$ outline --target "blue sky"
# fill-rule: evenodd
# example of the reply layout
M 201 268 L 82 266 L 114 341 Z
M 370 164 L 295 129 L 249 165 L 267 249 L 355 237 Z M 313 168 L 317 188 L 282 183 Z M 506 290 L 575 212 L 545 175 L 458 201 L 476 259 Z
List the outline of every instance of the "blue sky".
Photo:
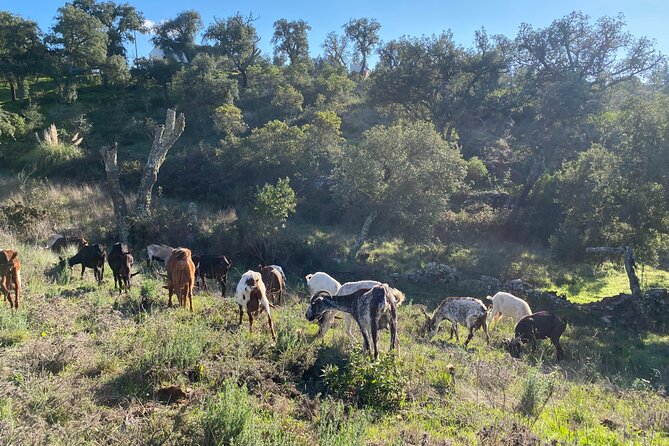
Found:
M 352 17 L 374 17 L 382 24 L 381 39 L 387 41 L 404 35 L 415 36 L 437 34 L 450 28 L 457 42 L 468 47 L 472 43 L 475 30 L 485 27 L 489 34 L 503 34 L 509 37 L 515 36 L 521 22 L 527 22 L 536 27 L 543 27 L 574 10 L 580 10 L 594 18 L 604 15 L 614 16 L 621 12 L 625 15 L 629 31 L 637 37 L 644 36 L 655 40 L 657 48 L 665 54 L 669 54 L 669 0 L 570 0 L 552 1 L 530 0 L 445 0 L 383 1 L 379 0 L 363 1 L 341 0 L 337 1 L 301 0 L 280 1 L 252 0 L 233 2 L 194 0 L 126 0 L 143 12 L 147 19 L 155 23 L 170 18 L 185 9 L 194 9 L 200 12 L 206 25 L 215 17 L 225 18 L 239 11 L 243 14 L 253 13 L 257 17 L 256 26 L 262 39 L 261 48 L 265 54 L 272 54 L 270 42 L 273 22 L 280 18 L 305 20 L 312 26 L 309 36 L 311 53 L 315 55 L 322 53 L 320 46 L 329 31 L 341 32 L 341 26 Z M 65 0 L 0 0 L 0 9 L 37 21 L 43 31 L 49 31 L 58 7 L 64 4 Z M 147 55 L 152 46 L 147 35 L 138 38 L 139 56 Z M 128 54 L 134 57 L 134 50 Z

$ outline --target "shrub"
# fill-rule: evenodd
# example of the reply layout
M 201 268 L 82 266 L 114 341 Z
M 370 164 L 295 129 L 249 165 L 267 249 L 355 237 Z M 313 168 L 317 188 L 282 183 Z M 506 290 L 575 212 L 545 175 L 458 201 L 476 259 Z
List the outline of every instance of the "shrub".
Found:
M 248 393 L 246 386 L 240 387 L 232 378 L 228 378 L 223 383 L 222 389 L 206 407 L 203 417 L 203 421 L 205 433 L 205 445 L 223 445 L 242 444 L 254 433 L 250 432 L 256 428 L 253 424 L 254 406 L 252 398 Z
M 330 400 L 324 400 L 320 409 L 320 416 L 317 423 L 318 443 L 319 446 L 355 446 L 364 444 L 365 430 L 366 425 L 364 416 L 358 416 L 354 418 L 349 418 L 344 415 L 344 405 L 340 402 L 334 402 Z
M 353 352 L 347 366 L 342 369 L 337 365 L 331 364 L 325 367 L 322 376 L 331 393 L 336 396 L 355 403 L 359 406 L 372 408 L 384 411 L 392 411 L 402 408 L 406 401 L 406 388 L 408 381 L 407 377 L 401 372 L 399 360 L 392 354 L 381 355 L 379 361 L 372 361 L 368 356 L 358 352 Z
M 528 371 L 517 410 L 528 418 L 538 418 L 553 393 L 555 389 L 555 383 L 553 380 L 543 376 L 538 368 L 531 367 Z

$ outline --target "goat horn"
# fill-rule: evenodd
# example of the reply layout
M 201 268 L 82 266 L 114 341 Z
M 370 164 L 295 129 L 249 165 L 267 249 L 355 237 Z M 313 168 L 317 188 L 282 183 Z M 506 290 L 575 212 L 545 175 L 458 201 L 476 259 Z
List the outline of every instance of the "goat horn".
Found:
M 427 310 L 426 306 L 422 305 L 416 305 L 422 312 L 428 320 L 431 318 L 427 311 Z

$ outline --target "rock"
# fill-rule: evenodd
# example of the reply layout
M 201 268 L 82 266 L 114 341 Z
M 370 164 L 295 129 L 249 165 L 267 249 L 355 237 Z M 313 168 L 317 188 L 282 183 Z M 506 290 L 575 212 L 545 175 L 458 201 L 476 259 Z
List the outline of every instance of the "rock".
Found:
M 441 283 L 454 283 L 458 281 L 458 274 L 456 269 L 445 264 L 441 264 L 434 262 L 430 262 L 420 269 L 407 274 L 406 277 L 407 281 L 414 283 L 428 284 Z
M 500 291 L 503 287 L 503 283 L 501 280 L 494 277 L 482 275 L 480 278 L 482 290 L 489 294 L 493 294 L 498 291 Z

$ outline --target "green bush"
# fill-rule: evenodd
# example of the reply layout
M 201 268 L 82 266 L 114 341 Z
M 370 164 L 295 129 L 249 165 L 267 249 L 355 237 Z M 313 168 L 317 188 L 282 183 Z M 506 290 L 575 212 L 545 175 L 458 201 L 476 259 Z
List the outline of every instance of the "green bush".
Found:
M 528 418 L 538 418 L 538 417 L 555 390 L 555 382 L 551 379 L 544 376 L 538 368 L 532 367 L 528 371 L 518 406 L 518 411 Z
M 400 368 L 400 361 L 392 354 L 384 354 L 376 361 L 372 361 L 370 357 L 359 352 L 355 351 L 351 355 L 347 366 L 341 368 L 337 365 L 331 364 L 324 368 L 322 376 L 330 392 L 335 396 L 354 403 L 361 407 L 367 407 L 383 411 L 393 411 L 402 408 L 406 401 L 406 387 L 409 381 Z
M 205 436 L 205 445 L 237 445 L 246 443 L 255 428 L 254 423 L 254 404 L 252 398 L 248 393 L 246 386 L 239 387 L 233 379 L 228 378 L 223 383 L 222 389 L 206 407 L 203 417 Z
M 317 422 L 318 446 L 356 446 L 364 444 L 366 425 L 364 416 L 358 416 L 354 418 L 345 417 L 344 406 L 341 402 L 334 402 L 330 400 L 326 400 L 321 404 L 320 415 Z

